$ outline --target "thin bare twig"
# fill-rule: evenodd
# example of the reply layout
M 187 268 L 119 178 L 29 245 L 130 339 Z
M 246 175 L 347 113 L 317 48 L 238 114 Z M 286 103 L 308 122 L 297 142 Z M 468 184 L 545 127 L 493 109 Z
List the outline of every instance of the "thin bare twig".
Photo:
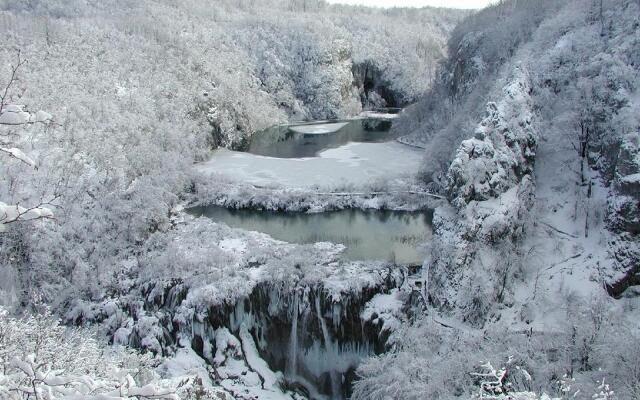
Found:
M 0 96 L 0 113 L 1 113 L 8 101 L 9 91 L 11 87 L 17 79 L 17 71 L 28 61 L 21 58 L 21 52 L 18 48 L 17 53 L 17 61 L 16 65 L 11 65 L 11 75 L 9 81 L 5 87 L 2 96 Z
M 21 217 L 27 214 L 32 211 L 43 208 L 45 206 L 56 206 L 52 203 L 61 196 L 56 194 L 51 200 L 47 201 L 42 201 L 35 206 L 29 208 L 25 208 L 23 212 L 19 210 L 19 203 L 14 206 L 10 206 L 16 208 L 17 214 L 14 218 L 6 220 L 8 216 L 6 212 L 2 215 L 0 215 L 0 224 L 8 224 L 17 222 L 21 221 Z M 43 219 L 54 219 L 53 216 L 44 215 L 33 218 L 28 219 L 28 221 Z

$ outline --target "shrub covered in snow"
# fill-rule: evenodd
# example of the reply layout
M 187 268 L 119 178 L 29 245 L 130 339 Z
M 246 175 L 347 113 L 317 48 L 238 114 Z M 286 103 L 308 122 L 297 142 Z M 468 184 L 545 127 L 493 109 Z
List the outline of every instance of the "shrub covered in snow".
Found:
M 153 363 L 150 358 L 122 348 L 111 348 L 101 343 L 89 332 L 74 328 L 65 328 L 48 313 L 20 318 L 10 317 L 5 309 L 0 309 L 0 397 L 8 400 L 31 399 L 113 399 L 178 399 L 175 387 L 164 387 L 153 371 Z

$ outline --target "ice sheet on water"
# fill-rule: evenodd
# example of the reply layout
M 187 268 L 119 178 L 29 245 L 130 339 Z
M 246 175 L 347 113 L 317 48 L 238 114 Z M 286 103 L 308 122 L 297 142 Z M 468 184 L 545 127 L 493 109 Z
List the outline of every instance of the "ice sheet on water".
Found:
M 342 122 L 338 123 L 314 124 L 294 126 L 288 128 L 295 132 L 310 135 L 320 135 L 334 133 L 346 126 L 349 122 Z
M 296 188 L 323 187 L 337 187 L 347 185 L 361 185 L 381 180 L 391 180 L 403 178 L 419 168 L 423 159 L 423 152 L 418 149 L 395 142 L 384 143 L 349 143 L 341 147 L 324 151 L 313 158 L 274 158 L 222 149 L 216 150 L 209 161 L 197 165 L 196 170 L 206 177 L 210 176 L 223 177 L 233 182 L 239 182 L 266 187 L 281 186 Z

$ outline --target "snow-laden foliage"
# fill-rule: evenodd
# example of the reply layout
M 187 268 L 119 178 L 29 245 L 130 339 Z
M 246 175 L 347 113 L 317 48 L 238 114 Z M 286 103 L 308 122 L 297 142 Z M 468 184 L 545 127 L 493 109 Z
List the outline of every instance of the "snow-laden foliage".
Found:
M 384 13 L 353 8 L 329 6 L 323 2 L 305 0 L 304 5 L 280 0 L 254 2 L 250 5 L 227 0 L 210 4 L 195 1 L 179 2 L 154 1 L 134 2 L 113 0 L 109 2 L 33 2 L 26 5 L 18 1 L 3 2 L 3 29 L 9 33 L 6 45 L 21 48 L 32 69 L 47 55 L 46 64 L 51 67 L 66 57 L 84 61 L 83 54 L 103 61 L 99 64 L 85 63 L 78 72 L 93 71 L 84 87 L 94 88 L 111 103 L 128 99 L 131 106 L 150 89 L 156 92 L 152 98 L 163 99 L 163 113 L 188 115 L 209 126 L 212 143 L 241 148 L 248 135 L 291 117 L 298 119 L 340 117 L 356 114 L 367 101 L 365 86 L 374 85 L 388 100 L 403 104 L 412 101 L 428 87 L 437 62 L 444 55 L 444 40 L 463 13 L 450 10 L 427 9 L 418 11 L 408 18 L 404 12 Z M 75 73 L 60 67 L 62 76 L 53 76 L 48 67 L 43 87 L 59 87 Z M 379 71 L 373 83 L 358 75 L 359 67 L 366 64 Z M 64 97 L 75 84 L 51 95 Z M 29 88 L 40 82 L 40 77 L 29 77 Z M 156 82 L 163 82 L 164 87 L 148 88 Z M 29 100 L 44 101 L 27 92 Z M 182 111 L 179 106 L 191 102 L 189 109 Z M 106 46 L 98 38 L 105 36 L 109 39 Z M 53 114 L 59 114 L 59 109 L 48 107 Z M 130 72 L 124 65 L 134 66 Z
M 437 78 L 429 92 L 399 118 L 393 129 L 406 136 L 402 141 L 425 147 L 427 154 L 421 175 L 428 182 L 435 181 L 441 185 L 446 184 L 446 173 L 460 143 L 468 138 L 486 109 L 486 100 L 499 97 L 503 87 L 494 83 L 501 77 L 519 47 L 530 39 L 540 23 L 547 17 L 557 11 L 564 2 L 560 0 L 541 0 L 537 1 L 515 0 L 497 3 L 469 16 L 455 28 L 448 43 L 448 57 L 438 69 Z
M 472 201 L 482 201 L 497 197 L 518 183 L 526 175 L 530 175 L 533 170 L 533 165 L 538 136 L 533 127 L 531 101 L 529 94 L 532 86 L 526 72 L 518 68 L 505 87 L 502 98 L 498 104 L 490 101 L 487 105 L 487 115 L 480 123 L 474 133 L 474 137 L 462 142 L 448 170 L 448 189 L 450 201 L 456 206 L 462 208 Z
M 0 383 L 10 396 L 85 396 L 92 388 L 121 397 L 163 396 L 228 397 L 214 386 L 243 397 L 283 395 L 288 378 L 297 385 L 312 376 L 334 395 L 353 379 L 353 368 L 366 357 L 389 350 L 362 363 L 353 399 L 493 398 L 566 399 L 578 394 L 599 399 L 639 397 L 639 371 L 637 299 L 602 299 L 604 285 L 613 296 L 629 296 L 637 277 L 638 131 L 638 2 L 634 0 L 506 0 L 470 17 L 454 31 L 448 46 L 449 58 L 435 75 L 434 62 L 445 52 L 442 40 L 459 14 L 436 10 L 371 10 L 328 5 L 320 1 L 167 1 L 163 0 L 49 1 L 2 1 L 0 19 L 6 45 L 0 51 L 1 76 L 14 77 L 15 47 L 29 60 L 1 101 L 0 204 L 5 217 L 40 221 L 14 224 L 0 234 L 0 300 L 18 310 L 28 308 L 37 293 L 71 324 L 93 324 L 116 344 L 142 348 L 163 360 L 158 370 L 171 377 L 193 370 L 189 388 L 131 372 L 141 356 L 119 356 L 98 364 L 109 350 L 50 321 L 45 324 L 56 336 L 13 335 L 5 347 L 16 356 L 5 360 Z M 294 190 L 201 183 L 192 177 L 193 161 L 205 159 L 211 146 L 243 147 L 253 132 L 288 119 L 331 118 L 351 115 L 366 107 L 407 104 L 434 83 L 426 97 L 399 118 L 396 127 L 412 135 L 404 140 L 429 147 L 423 173 L 451 202 L 435 211 L 433 244 L 420 276 L 405 277 L 405 271 L 379 262 L 343 262 L 339 245 L 324 243 L 296 246 L 184 216 L 178 205 L 190 197 L 235 207 L 257 205 L 270 209 L 316 210 L 346 207 L 416 207 L 425 202 L 406 197 L 309 198 Z M 42 322 L 4 318 L 0 325 L 25 332 Z M 49 112 L 34 114 L 18 103 Z
M 458 82 L 451 90 L 436 91 L 399 119 L 402 124 L 415 123 L 429 148 L 426 171 L 450 197 L 452 206 L 437 208 L 434 217 L 434 237 L 423 274 L 429 316 L 405 327 L 390 353 L 368 361 L 358 370 L 362 379 L 355 383 L 354 399 L 417 398 L 581 398 L 637 398 L 637 352 L 627 345 L 627 336 L 637 341 L 637 292 L 628 287 L 637 281 L 638 241 L 635 220 L 636 133 L 639 127 L 636 114 L 638 71 L 637 52 L 639 3 L 625 0 L 529 2 L 505 1 L 472 17 L 452 40 L 461 51 L 451 55 L 441 72 L 444 82 Z M 497 366 L 513 355 L 529 377 L 506 386 L 473 383 L 473 373 L 500 377 L 501 367 L 478 372 L 473 365 Z M 488 62 L 475 56 L 472 43 L 481 43 L 480 49 L 496 48 L 498 57 Z M 527 71 L 525 86 L 510 80 L 519 71 Z M 628 300 L 603 299 L 606 281 L 609 294 L 628 296 Z M 482 119 L 478 107 L 492 101 L 488 118 Z M 509 16 L 533 16 L 512 26 Z M 509 95 L 508 87 L 523 87 L 522 96 Z M 498 144 L 489 136 L 500 134 Z M 511 139 L 516 146 L 505 146 Z
M 15 81 L 15 76 L 7 83 L 4 91 L 5 95 L 0 103 L 0 157 L 4 158 L 7 165 L 10 165 L 12 160 L 17 161 L 18 166 L 26 166 L 37 169 L 37 163 L 19 147 L 12 147 L 26 145 L 29 135 L 29 128 L 34 124 L 46 126 L 52 122 L 52 116 L 44 111 L 33 113 L 26 111 L 24 105 L 4 104 L 5 98 Z M 6 204 L 0 200 L 0 233 L 4 232 L 10 224 L 25 221 L 48 218 L 53 218 L 53 211 L 41 201 L 37 204 L 26 207 L 16 204 Z M 23 63 L 19 57 L 17 63 L 12 67 L 15 74 Z M 0 192 L 0 196 L 9 194 Z M 28 171 L 22 175 L 30 175 Z M 33 199 L 26 198 L 30 203 Z
M 635 137 L 639 127 L 636 111 L 638 64 L 635 60 L 638 40 L 637 22 L 638 4 L 632 1 L 611 0 L 600 2 L 549 2 L 546 7 L 536 4 L 537 11 L 530 10 L 532 3 L 519 1 L 504 2 L 481 12 L 459 27 L 465 34 L 455 33 L 450 42 L 465 49 L 469 42 L 496 32 L 496 25 L 501 30 L 495 41 L 480 46 L 478 52 L 493 48 L 500 57 L 487 71 L 494 71 L 498 78 L 496 88 L 460 85 L 449 92 L 460 96 L 453 102 L 462 104 L 455 114 L 464 120 L 446 118 L 438 122 L 445 127 L 439 131 L 427 121 L 421 124 L 428 139 L 427 164 L 428 175 L 435 178 L 458 210 L 479 209 L 474 212 L 461 211 L 459 216 L 440 218 L 446 212 L 436 212 L 433 262 L 436 267 L 434 283 L 446 270 L 447 286 L 456 281 L 450 275 L 464 272 L 454 270 L 453 266 L 471 265 L 478 252 L 477 240 L 484 237 L 483 229 L 494 230 L 483 224 L 486 216 L 494 214 L 494 207 L 499 204 L 502 211 L 511 207 L 510 218 L 501 218 L 506 223 L 487 243 L 492 253 L 501 239 L 508 241 L 521 236 L 528 209 L 534 204 L 526 199 L 536 193 L 535 186 L 520 192 L 525 196 L 514 202 L 515 196 L 503 197 L 505 191 L 521 182 L 535 183 L 535 177 L 522 179 L 533 172 L 537 144 L 542 140 L 557 146 L 547 160 L 556 159 L 555 164 L 567 166 L 567 183 L 575 186 L 573 220 L 582 219 L 582 235 L 589 237 L 591 221 L 608 212 L 609 225 L 618 235 L 610 241 L 610 252 L 616 259 L 612 266 L 599 267 L 598 275 L 607 280 L 609 292 L 617 297 L 637 279 L 637 235 L 636 212 L 638 197 L 635 179 L 637 168 Z M 443 65 L 442 75 L 468 71 L 467 64 L 480 65 L 475 53 L 460 50 Z M 464 103 L 478 104 L 477 90 L 490 95 L 488 114 L 475 129 L 471 123 L 479 118 Z M 601 208 L 593 209 L 596 187 L 611 185 L 608 211 Z M 450 108 L 445 98 L 434 93 L 425 102 L 446 115 Z M 522 26 L 497 24 L 504 16 L 515 20 L 525 15 L 534 17 Z M 496 264 L 493 257 L 485 258 L 479 276 Z M 482 311 L 489 299 L 481 295 L 471 303 Z M 490 78 L 493 74 L 477 72 L 469 82 Z M 483 279 L 473 278 L 475 289 L 486 287 Z M 521 70 L 526 78 L 520 82 L 511 79 Z M 544 179 L 554 179 L 552 172 L 542 172 Z M 519 258 L 516 247 L 506 251 Z M 416 115 L 425 115 L 426 109 L 420 108 Z M 494 223 L 497 218 L 491 216 L 486 223 Z M 521 86 L 516 97 L 513 89 Z M 490 139 L 497 133 L 500 140 Z M 444 258 L 442 269 L 437 267 Z
M 370 64 L 380 72 L 372 85 L 393 94 L 401 104 L 410 101 L 426 88 L 437 59 L 443 55 L 445 37 L 463 13 L 429 8 L 408 16 L 406 11 L 376 11 L 350 7 L 330 6 L 322 2 L 261 1 L 256 3 L 225 1 L 210 4 L 197 1 L 178 2 L 113 0 L 104 1 L 5 1 L 0 6 L 5 45 L 0 51 L 0 88 L 11 78 L 17 48 L 25 62 L 3 104 L 26 104 L 29 108 L 11 106 L 2 113 L 7 122 L 53 120 L 53 124 L 27 124 L 18 143 L 2 144 L 0 171 L 0 201 L 10 205 L 50 208 L 55 215 L 55 224 L 20 226 L 0 238 L 2 264 L 7 266 L 8 279 L 0 284 L 13 300 L 27 301 L 32 293 L 41 291 L 48 300 L 63 292 L 101 297 L 120 264 L 137 254 L 136 246 L 144 242 L 151 233 L 171 228 L 169 213 L 191 187 L 191 163 L 206 158 L 212 145 L 242 147 L 251 133 L 288 119 L 347 116 L 361 111 L 364 89 L 354 71 L 357 65 Z M 27 118 L 26 109 L 48 111 Z M 16 125 L 4 125 L 11 134 L 23 129 Z M 23 161 L 33 161 L 39 169 L 30 169 Z
M 527 49 L 531 65 L 535 65 L 534 82 L 538 88 L 534 96 L 545 124 L 541 129 L 550 137 L 566 137 L 580 162 L 576 181 L 581 186 L 576 202 L 586 204 L 592 196 L 593 179 L 587 173 L 591 167 L 598 171 L 598 179 L 611 188 L 608 196 L 609 210 L 605 210 L 609 226 L 616 236 L 610 240 L 610 252 L 616 259 L 612 269 L 603 273 L 610 293 L 618 297 L 635 280 L 638 251 L 637 227 L 634 223 L 634 210 L 640 198 L 633 176 L 638 170 L 637 147 L 632 143 L 640 128 L 638 117 L 638 78 L 639 70 L 637 58 L 640 33 L 637 28 L 640 5 L 635 1 L 611 0 L 600 2 L 570 2 L 556 15 L 544 22 Z M 593 214 L 583 206 L 585 217 Z
M 66 317 L 67 324 L 100 324 L 100 333 L 108 335 L 115 345 L 131 345 L 165 357 L 163 374 L 180 377 L 182 369 L 195 370 L 198 376 L 168 382 L 169 392 L 148 385 L 145 377 L 125 369 L 120 372 L 107 368 L 110 362 L 105 355 L 109 348 L 86 341 L 51 321 L 54 345 L 66 355 L 74 347 L 88 357 L 61 369 L 53 356 L 43 359 L 20 353 L 21 365 L 7 363 L 2 381 L 38 398 L 104 396 L 141 399 L 146 397 L 229 398 L 211 382 L 211 371 L 198 355 L 181 359 L 177 347 L 168 347 L 174 321 L 186 338 L 193 337 L 191 327 L 212 309 L 244 301 L 260 282 L 277 288 L 283 283 L 321 284 L 329 304 L 363 291 L 368 297 L 391 273 L 382 263 L 337 263 L 340 245 L 292 246 L 272 241 L 260 235 L 244 236 L 206 221 L 178 228 L 177 205 L 189 194 L 193 161 L 204 159 L 212 146 L 242 147 L 252 133 L 288 119 L 343 117 L 359 113 L 363 106 L 410 102 L 427 87 L 436 60 L 443 55 L 443 41 L 457 17 L 455 12 L 424 10 L 408 24 L 404 14 L 361 11 L 355 8 L 316 7 L 307 13 L 289 9 L 290 2 L 261 2 L 251 9 L 238 2 L 136 2 L 122 1 L 3 2 L 0 6 L 5 45 L 0 51 L 0 86 L 14 82 L 3 95 L 0 177 L 3 230 L 0 240 L 0 302 L 19 312 L 38 295 Z M 230 371 L 227 379 L 243 381 L 236 391 L 243 394 L 248 385 L 244 377 L 261 387 L 259 375 L 250 372 L 264 364 L 243 334 L 244 369 Z M 160 313 L 154 300 L 184 276 L 185 298 L 172 300 L 181 309 Z M 350 369 L 370 351 L 368 347 L 348 353 L 343 369 Z M 5 230 L 4 223 L 51 217 L 53 211 L 55 221 L 17 223 Z M 15 48 L 27 61 L 14 76 Z M 358 64 L 377 69 L 375 75 L 358 75 Z M 3 328 L 22 321 L 7 319 L 0 323 Z M 35 362 L 44 369 L 36 372 L 25 367 Z M 104 370 L 93 370 L 95 361 L 102 359 Z M 334 350 L 326 339 L 326 346 L 313 349 Z M 31 108 L 50 111 L 30 113 Z M 359 323 L 359 309 L 352 313 Z M 340 357 L 337 343 L 333 356 Z
M 31 399 L 123 399 L 180 399 L 176 394 L 177 387 L 168 387 L 154 374 L 152 359 L 121 348 L 111 348 L 101 343 L 89 332 L 78 329 L 64 327 L 48 313 L 20 318 L 9 317 L 5 309 L 0 309 L 0 397 L 8 400 Z
M 369 359 L 358 368 L 360 379 L 355 382 L 353 400 L 374 400 L 391 398 L 422 399 L 484 398 L 489 399 L 556 399 L 591 398 L 602 391 L 603 378 L 618 399 L 631 399 L 637 397 L 637 363 L 640 352 L 626 345 L 627 340 L 638 340 L 634 319 L 628 319 L 608 301 L 585 304 L 576 303 L 574 299 L 566 298 L 558 307 L 566 311 L 565 322 L 556 326 L 553 332 L 510 331 L 505 327 L 489 327 L 482 330 L 473 328 L 456 320 L 433 313 L 401 328 L 392 335 L 393 350 L 380 356 Z M 589 366 L 582 364 L 587 359 Z

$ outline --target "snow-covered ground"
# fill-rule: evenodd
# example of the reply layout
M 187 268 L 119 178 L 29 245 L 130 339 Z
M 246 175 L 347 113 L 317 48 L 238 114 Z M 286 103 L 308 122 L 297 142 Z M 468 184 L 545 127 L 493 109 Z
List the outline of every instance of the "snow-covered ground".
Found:
M 403 313 L 404 302 L 401 296 L 402 292 L 398 289 L 392 289 L 389 294 L 380 293 L 375 295 L 367 304 L 367 306 L 361 314 L 361 319 L 368 321 L 372 321 L 376 324 L 380 319 L 383 324 L 383 330 L 396 331 L 400 326 Z
M 387 120 L 392 120 L 397 118 L 401 115 L 398 113 L 379 112 L 373 111 L 363 111 L 359 116 L 362 118 L 380 119 Z
M 536 331 L 547 332 L 561 325 L 566 316 L 566 299 L 572 297 L 585 302 L 592 301 L 594 296 L 607 296 L 602 289 L 602 278 L 614 264 L 607 251 L 610 234 L 605 225 L 604 218 L 606 214 L 607 188 L 603 186 L 597 173 L 586 167 L 586 175 L 592 179 L 592 196 L 588 197 L 588 185 L 578 186 L 580 166 L 576 153 L 567 137 L 551 137 L 542 139 L 539 143 L 535 169 L 536 187 L 536 204 L 532 212 L 532 220 L 523 247 L 527 255 L 525 259 L 528 275 L 515 292 L 515 300 L 532 313 L 523 319 L 521 315 L 513 315 L 513 319 L 504 319 L 513 329 L 524 328 L 523 322 L 532 324 L 525 326 Z
M 228 181 L 269 187 L 282 186 L 293 188 L 358 186 L 368 183 L 382 180 L 391 181 L 411 177 L 422 163 L 423 151 L 395 142 L 385 143 L 349 143 L 338 148 L 325 150 L 316 157 L 288 159 L 274 158 L 223 149 L 216 150 L 210 160 L 195 166 L 198 172 L 211 176 L 220 175 Z
M 318 135 L 334 133 L 345 127 L 350 122 L 341 122 L 337 123 L 313 124 L 304 125 L 292 126 L 288 127 L 292 131 L 299 133 L 313 135 Z

